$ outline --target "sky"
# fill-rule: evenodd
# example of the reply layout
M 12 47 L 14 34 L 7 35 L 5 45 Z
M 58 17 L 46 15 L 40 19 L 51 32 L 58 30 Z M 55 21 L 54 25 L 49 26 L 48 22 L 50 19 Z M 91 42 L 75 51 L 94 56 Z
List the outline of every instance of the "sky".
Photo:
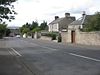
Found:
M 49 23 L 54 20 L 54 16 L 64 17 L 65 15 L 65 13 L 69 13 L 72 15 L 70 16 L 75 16 L 76 18 L 77 19 L 82 16 L 83 11 L 85 11 L 87 15 L 88 14 L 93 14 L 98 11 L 100 11 L 100 0 L 18 0 L 18 1 L 14 3 L 15 9 L 15 10 L 18 14 L 14 17 L 17 18 L 11 22 L 8 23 L 8 26 L 18 26 L 20 27 L 27 22 L 30 23 L 32 23 L 32 21 L 37 21 L 39 24 L 43 22 L 44 20 L 48 22 L 46 23 Z

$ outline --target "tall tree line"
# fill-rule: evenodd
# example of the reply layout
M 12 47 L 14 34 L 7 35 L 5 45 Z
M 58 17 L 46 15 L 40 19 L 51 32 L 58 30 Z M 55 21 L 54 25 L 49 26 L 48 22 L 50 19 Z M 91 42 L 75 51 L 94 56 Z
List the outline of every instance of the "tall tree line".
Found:
M 39 25 L 40 24 L 36 21 L 33 21 L 31 24 L 29 23 L 24 24 L 20 29 L 20 31 L 22 34 L 26 33 L 37 32 L 35 31 L 47 30 L 48 29 L 47 22 L 43 21 L 44 22 Z

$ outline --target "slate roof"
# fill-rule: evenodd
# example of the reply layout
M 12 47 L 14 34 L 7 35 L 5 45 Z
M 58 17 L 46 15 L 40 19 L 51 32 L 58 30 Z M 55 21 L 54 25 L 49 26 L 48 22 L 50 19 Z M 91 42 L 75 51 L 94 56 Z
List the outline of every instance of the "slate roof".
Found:
M 55 20 L 54 20 L 50 23 L 48 24 L 55 24 L 61 21 L 62 19 L 63 21 L 63 18 L 59 18 Z
M 55 20 L 53 20 L 50 24 L 49 22 L 49 26 L 51 24 L 55 24 L 60 22 L 65 19 L 68 20 L 70 19 L 74 21 L 75 19 L 75 17 L 62 17 L 64 18 L 59 18 Z
M 92 15 L 85 15 L 85 16 L 78 19 L 79 20 L 74 21 L 71 23 L 69 24 L 72 25 L 79 25 L 86 24 L 89 18 L 90 20 L 90 18 L 94 16 Z

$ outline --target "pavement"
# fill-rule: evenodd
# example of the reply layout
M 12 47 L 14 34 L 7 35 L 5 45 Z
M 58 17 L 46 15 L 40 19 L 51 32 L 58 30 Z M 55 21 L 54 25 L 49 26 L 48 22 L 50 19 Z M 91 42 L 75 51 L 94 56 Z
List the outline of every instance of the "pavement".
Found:
M 98 47 L 94 46 L 77 45 L 75 44 L 67 44 L 57 43 L 49 41 L 37 40 L 32 39 L 14 38 L 6 38 L 2 40 L 0 40 L 0 75 L 100 75 L 100 49 L 98 45 Z

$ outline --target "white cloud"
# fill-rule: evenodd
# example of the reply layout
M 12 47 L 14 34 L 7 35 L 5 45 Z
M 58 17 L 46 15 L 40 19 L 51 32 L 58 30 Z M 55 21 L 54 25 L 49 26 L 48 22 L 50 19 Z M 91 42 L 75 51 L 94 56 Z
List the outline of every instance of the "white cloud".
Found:
M 88 14 L 92 14 L 97 11 L 100 11 L 99 9 L 100 5 L 99 6 L 100 2 L 100 1 L 96 0 L 95 1 L 93 0 L 58 0 L 60 1 L 56 0 L 17 0 L 19 1 L 15 3 L 15 7 L 17 12 L 18 12 L 18 15 L 16 16 L 16 20 L 15 20 L 8 24 L 11 25 L 15 25 L 19 26 L 25 24 L 27 22 L 31 22 L 35 20 L 39 20 L 37 21 L 40 22 L 44 20 L 48 21 L 49 22 L 53 20 L 55 15 L 62 16 L 60 17 L 64 16 L 64 13 L 69 12 L 74 16 L 74 15 L 78 17 L 80 17 L 82 13 L 82 11 L 86 11 Z

